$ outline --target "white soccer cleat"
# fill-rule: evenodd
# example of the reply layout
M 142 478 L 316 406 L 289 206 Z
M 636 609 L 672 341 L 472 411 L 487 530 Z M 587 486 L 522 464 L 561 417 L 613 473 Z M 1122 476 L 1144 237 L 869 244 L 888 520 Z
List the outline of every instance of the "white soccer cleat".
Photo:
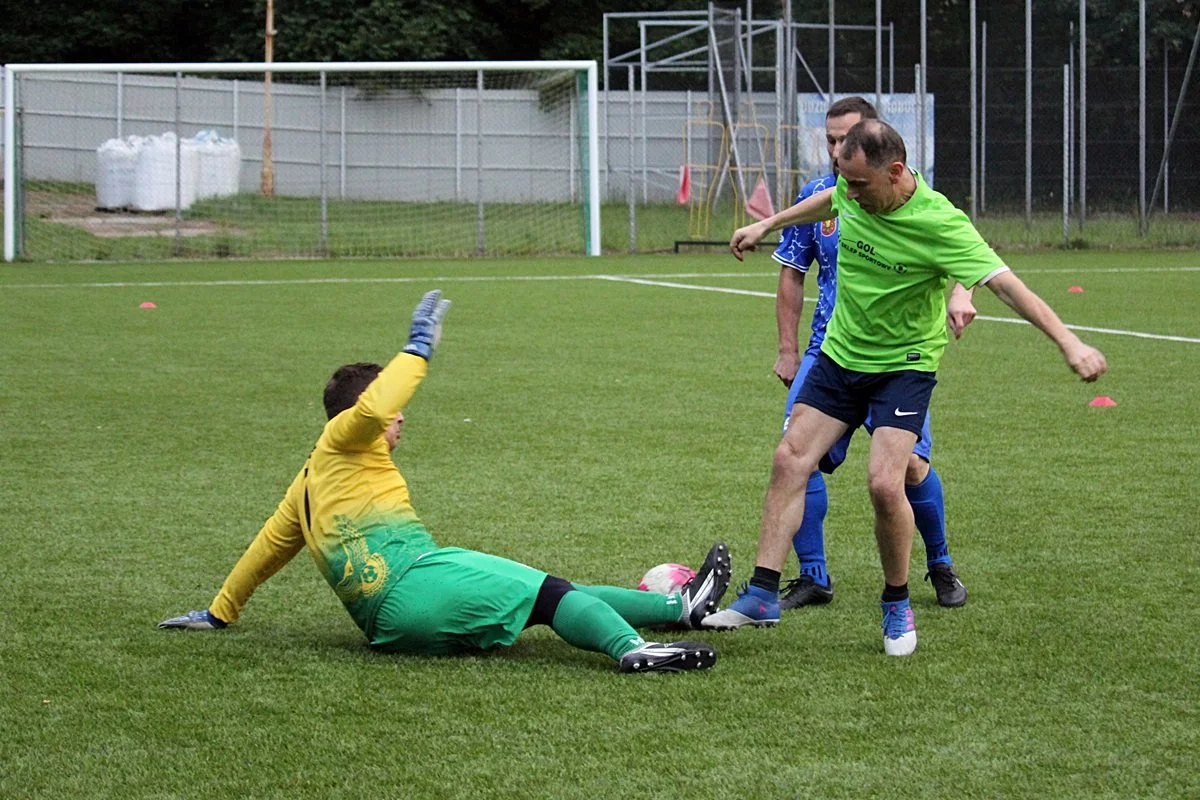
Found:
M 917 644 L 917 637 L 914 618 L 909 599 L 901 601 L 881 603 L 883 614 L 882 628 L 883 628 L 885 654 L 891 656 L 907 656 L 915 651 Z

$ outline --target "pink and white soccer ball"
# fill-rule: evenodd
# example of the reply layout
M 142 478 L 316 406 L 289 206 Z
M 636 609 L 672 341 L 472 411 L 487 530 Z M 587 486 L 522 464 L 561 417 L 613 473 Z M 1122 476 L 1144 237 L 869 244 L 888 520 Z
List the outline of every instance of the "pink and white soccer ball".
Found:
M 695 571 L 684 565 L 673 563 L 664 563 L 653 567 L 645 573 L 638 587 L 639 590 L 655 592 L 663 594 L 674 594 L 695 577 Z

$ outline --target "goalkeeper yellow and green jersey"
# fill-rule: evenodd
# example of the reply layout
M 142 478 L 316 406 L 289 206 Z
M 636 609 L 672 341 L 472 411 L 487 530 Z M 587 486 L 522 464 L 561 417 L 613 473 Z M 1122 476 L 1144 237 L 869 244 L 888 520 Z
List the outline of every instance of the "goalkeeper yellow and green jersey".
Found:
M 329 421 L 307 460 L 276 509 L 226 579 L 209 611 L 222 620 L 233 623 L 256 588 L 305 547 L 359 627 L 370 637 L 376 613 L 388 589 L 422 555 L 438 547 L 414 512 L 405 480 L 393 462 L 383 433 L 416 390 L 427 371 L 426 360 L 403 352 L 395 357 L 350 407 Z
M 836 301 L 821 350 L 843 368 L 868 374 L 906 370 L 936 372 L 947 341 L 945 289 L 949 278 L 970 288 L 1008 267 L 982 238 L 966 215 L 941 194 L 931 189 L 915 170 L 916 192 L 899 208 L 883 214 L 869 214 L 854 200 L 848 197 L 846 180 L 839 176 L 831 199 L 840 228 Z

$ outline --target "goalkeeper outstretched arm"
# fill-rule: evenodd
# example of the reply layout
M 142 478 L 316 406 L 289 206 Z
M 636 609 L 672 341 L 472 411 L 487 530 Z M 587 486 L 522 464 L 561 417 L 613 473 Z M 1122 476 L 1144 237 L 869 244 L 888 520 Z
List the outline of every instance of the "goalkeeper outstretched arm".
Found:
M 386 433 L 427 372 L 427 365 L 439 341 L 442 321 L 450 305 L 450 300 L 442 299 L 440 289 L 426 293 L 413 311 L 408 339 L 404 348 L 356 400 L 354 407 L 340 413 L 329 422 L 321 438 L 336 447 L 348 450 L 365 449 Z M 302 469 L 293 481 L 284 498 L 229 574 L 209 608 L 169 618 L 159 623 L 158 628 L 201 630 L 220 629 L 237 620 L 242 608 L 256 589 L 292 559 L 306 545 L 300 519 L 303 507 L 306 469 Z
M 441 298 L 441 291 L 435 290 L 425 294 L 414 310 L 408 340 L 404 348 L 384 369 L 358 398 L 353 407 L 337 415 L 328 425 L 325 434 L 330 445 L 341 450 L 351 451 L 368 449 L 388 427 L 411 398 L 427 372 L 427 365 L 439 340 L 442 322 L 451 302 Z
M 198 630 L 220 629 L 237 620 L 243 607 L 257 588 L 287 564 L 305 545 L 298 513 L 297 497 L 302 498 L 303 470 L 296 478 L 276 510 L 266 522 L 227 577 L 216 597 L 207 609 L 195 611 L 159 622 L 158 627 L 164 629 L 172 628 Z

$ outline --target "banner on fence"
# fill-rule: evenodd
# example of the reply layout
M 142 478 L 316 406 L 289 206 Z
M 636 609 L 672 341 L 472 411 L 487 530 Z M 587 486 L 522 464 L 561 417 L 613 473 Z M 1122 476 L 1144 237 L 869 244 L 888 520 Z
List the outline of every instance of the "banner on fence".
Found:
M 882 94 L 878 109 L 881 118 L 897 130 L 905 140 L 909 166 L 919 169 L 929 185 L 934 187 L 934 94 L 926 93 L 924 106 L 924 159 L 920 158 L 917 151 L 920 134 L 918 123 L 917 95 L 913 93 Z M 829 158 L 825 148 L 824 124 L 828 103 L 823 94 L 803 93 L 799 95 L 798 111 L 801 134 L 799 138 L 799 161 L 802 174 L 827 174 L 829 167 Z M 872 92 L 859 94 L 874 104 L 875 96 Z M 835 100 L 856 95 L 854 93 L 839 93 L 834 95 Z

